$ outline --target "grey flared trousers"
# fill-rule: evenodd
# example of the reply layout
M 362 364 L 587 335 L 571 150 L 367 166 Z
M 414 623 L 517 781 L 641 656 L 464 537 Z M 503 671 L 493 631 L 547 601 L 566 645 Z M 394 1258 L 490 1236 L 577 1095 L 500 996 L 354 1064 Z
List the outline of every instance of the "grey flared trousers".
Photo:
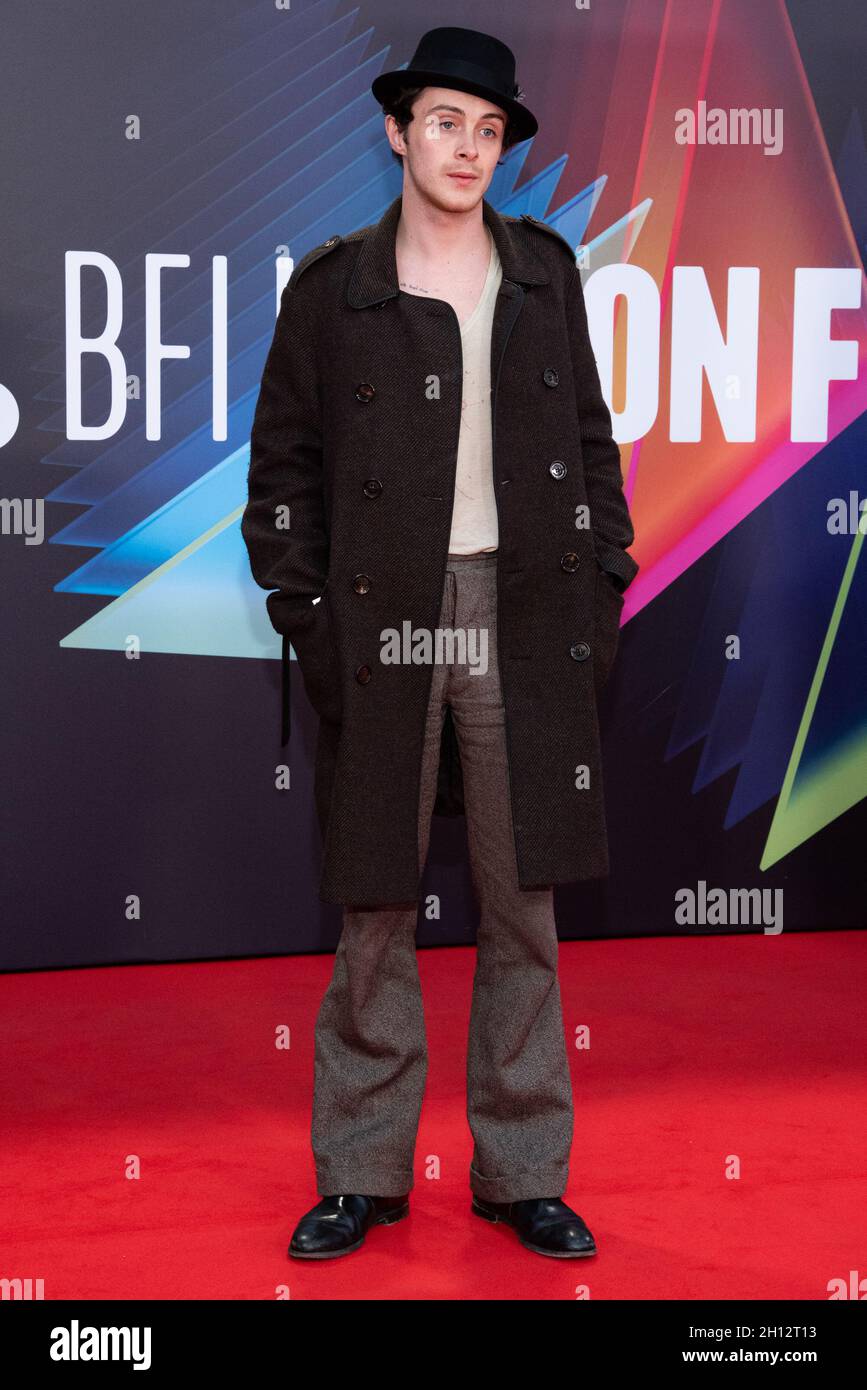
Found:
M 574 1116 L 558 976 L 558 948 L 551 888 L 527 891 L 518 887 L 507 764 L 504 713 L 496 650 L 496 552 L 448 556 L 440 628 L 487 633 L 487 670 L 472 652 L 434 663 L 419 799 L 419 863 L 426 864 L 445 706 L 450 704 L 461 757 L 471 873 L 480 915 L 467 1054 L 467 1117 L 475 1144 L 468 1177 L 473 1193 L 495 1202 L 562 1195 L 566 1187 Z M 425 1027 L 416 953 L 417 906 L 362 909 L 346 907 L 332 975 L 316 1019 L 312 1140 L 318 1192 L 398 1196 L 414 1186 L 414 1152 L 428 1064 Z

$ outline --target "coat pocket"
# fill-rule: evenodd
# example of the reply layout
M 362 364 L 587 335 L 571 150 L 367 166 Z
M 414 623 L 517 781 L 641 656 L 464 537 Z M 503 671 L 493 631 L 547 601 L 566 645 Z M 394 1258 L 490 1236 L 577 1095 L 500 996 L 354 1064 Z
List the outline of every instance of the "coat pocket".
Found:
M 608 680 L 619 647 L 620 618 L 625 596 L 619 592 L 612 578 L 597 561 L 597 572 L 595 582 L 593 664 L 596 695 L 600 696 Z
M 329 723 L 340 723 L 342 716 L 342 703 L 339 665 L 332 627 L 329 598 L 326 586 L 319 603 L 312 606 L 315 617 L 313 623 L 297 631 L 291 638 L 301 670 L 306 692 L 313 708 L 322 720 Z

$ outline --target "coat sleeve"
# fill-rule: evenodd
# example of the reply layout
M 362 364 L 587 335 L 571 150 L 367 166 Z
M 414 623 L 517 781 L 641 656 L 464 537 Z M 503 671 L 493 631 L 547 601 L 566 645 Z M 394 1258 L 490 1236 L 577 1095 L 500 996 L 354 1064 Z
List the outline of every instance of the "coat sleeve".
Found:
M 314 333 L 307 296 L 299 293 L 292 277 L 284 289 L 273 336 L 265 363 L 251 431 L 247 502 L 240 526 L 255 582 L 270 592 L 266 604 L 272 626 L 285 637 L 302 638 L 316 626 L 316 607 L 312 600 L 323 592 L 328 574 L 328 541 L 323 498 L 322 425 Z
M 633 526 L 624 493 L 619 448 L 612 434 L 610 412 L 602 394 L 596 361 L 590 339 L 584 295 L 579 270 L 575 265 L 568 287 L 566 305 L 586 487 L 595 547 L 599 563 L 611 576 L 622 593 L 638 574 L 639 566 L 627 550 L 634 540 Z

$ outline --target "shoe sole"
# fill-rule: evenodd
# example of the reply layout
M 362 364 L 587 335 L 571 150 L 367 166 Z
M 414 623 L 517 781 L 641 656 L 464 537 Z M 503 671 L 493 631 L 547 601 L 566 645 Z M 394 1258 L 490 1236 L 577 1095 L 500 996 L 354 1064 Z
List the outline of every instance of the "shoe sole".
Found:
M 382 1214 L 373 1220 L 364 1235 L 355 1243 L 337 1250 L 304 1252 L 295 1250 L 290 1246 L 287 1253 L 292 1258 L 310 1260 L 322 1260 L 336 1258 L 353 1252 L 362 1246 L 369 1231 L 374 1225 L 391 1225 L 398 1222 L 409 1214 L 409 1202 L 400 1207 Z
M 474 1197 L 471 1207 L 472 1212 L 493 1224 L 501 1223 L 509 1225 L 515 1232 L 520 1243 L 530 1251 L 549 1257 L 563 1259 L 589 1257 L 597 1254 L 597 1246 L 581 1251 L 556 1251 L 536 1246 L 523 1238 L 515 1227 L 513 1222 L 502 1216 L 477 1205 Z

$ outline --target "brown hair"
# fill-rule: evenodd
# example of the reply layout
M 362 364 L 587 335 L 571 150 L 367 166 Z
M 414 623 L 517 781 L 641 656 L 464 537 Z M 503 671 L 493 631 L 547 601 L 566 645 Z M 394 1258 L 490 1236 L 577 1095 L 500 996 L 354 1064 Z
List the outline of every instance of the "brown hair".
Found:
M 402 86 L 397 89 L 392 97 L 382 104 L 383 114 L 393 116 L 402 135 L 406 138 L 409 124 L 414 120 L 413 109 L 414 102 L 424 89 L 420 86 Z M 501 153 L 505 154 L 508 149 L 518 142 L 515 137 L 513 123 L 510 117 L 506 114 Z M 403 157 L 392 149 L 391 153 L 395 159 L 402 163 Z M 515 94 L 516 98 L 521 94 L 518 87 Z

